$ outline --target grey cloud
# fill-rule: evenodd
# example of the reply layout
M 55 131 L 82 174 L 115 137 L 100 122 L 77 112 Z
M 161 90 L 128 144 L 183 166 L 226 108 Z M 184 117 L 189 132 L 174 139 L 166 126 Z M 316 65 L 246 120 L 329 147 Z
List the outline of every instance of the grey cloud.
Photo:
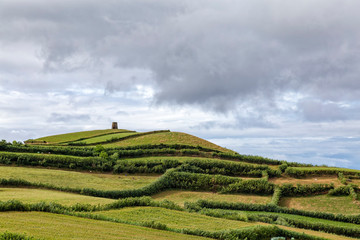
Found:
M 332 103 L 325 103 L 318 101 L 314 101 L 308 100 L 310 101 L 303 101 L 299 103 L 299 107 L 301 110 L 305 119 L 311 121 L 316 122 L 327 121 L 346 120 L 348 115 L 347 112 L 348 110 L 340 107 L 338 104 Z
M 360 84 L 358 80 L 360 65 L 360 30 L 357 25 L 360 19 L 358 12 L 360 2 L 332 0 L 289 2 L 273 0 L 243 1 L 184 1 L 176 2 L 148 0 L 96 1 L 77 1 L 73 2 L 49 1 L 8 1 L 0 3 L 0 20 L 5 27 L 0 30 L 1 41 L 9 44 L 14 41 L 29 41 L 40 46 L 41 51 L 39 57 L 43 62 L 43 70 L 53 72 L 84 71 L 100 73 L 90 81 L 102 82 L 107 92 L 126 91 L 132 88 L 124 83 L 153 85 L 156 90 L 155 102 L 161 104 L 197 105 L 219 112 L 227 112 L 239 108 L 239 103 L 244 106 L 256 104 L 258 116 L 265 106 L 276 110 L 275 98 L 292 90 L 322 101 L 332 100 L 335 105 L 318 106 L 322 111 L 315 113 L 311 106 L 302 103 L 303 112 L 309 121 L 318 121 L 322 119 L 347 119 L 346 113 L 335 107 L 340 101 L 359 101 Z M 121 79 L 109 74 L 101 74 L 104 69 L 111 72 L 117 70 L 106 68 L 107 64 L 119 69 L 143 69 L 151 72 L 154 82 L 140 73 L 134 73 L 138 77 Z M 73 82 L 81 84 L 86 80 L 72 79 Z
M 80 121 L 89 122 L 90 118 L 90 115 L 86 114 L 65 114 L 55 113 L 51 113 L 51 115 L 48 120 L 50 122 L 61 122 L 65 123 L 70 122 L 76 122 Z

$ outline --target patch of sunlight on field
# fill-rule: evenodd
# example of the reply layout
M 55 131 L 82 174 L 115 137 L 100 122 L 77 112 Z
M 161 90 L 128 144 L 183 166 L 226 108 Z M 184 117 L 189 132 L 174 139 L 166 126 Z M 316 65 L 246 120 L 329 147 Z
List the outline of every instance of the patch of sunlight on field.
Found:
M 360 214 L 360 206 L 355 203 L 349 196 L 336 196 L 320 195 L 315 196 L 299 197 L 285 197 L 280 200 L 280 206 L 298 209 L 311 211 L 326 212 L 338 214 Z
M 259 225 L 258 223 L 253 223 L 217 218 L 211 217 L 194 213 L 190 213 L 186 212 L 155 207 L 131 207 L 118 210 L 114 210 L 104 211 L 93 213 L 96 214 L 103 215 L 108 217 L 134 222 L 153 221 L 165 224 L 169 227 L 174 228 L 180 229 L 184 228 L 193 229 L 197 229 L 209 231 L 215 231 L 227 229 L 235 229 L 252 226 Z
M 155 199 L 160 200 L 164 200 L 164 199 L 172 201 L 178 204 L 183 206 L 185 202 L 194 202 L 200 199 L 217 201 L 238 202 L 250 203 L 265 204 L 271 202 L 271 196 L 248 195 L 244 194 L 221 194 L 209 192 L 184 191 L 178 190 L 171 190 L 169 191 L 165 191 L 151 196 Z
M 116 201 L 112 199 L 86 196 L 77 194 L 62 192 L 58 191 L 38 189 L 18 188 L 0 188 L 0 201 L 6 201 L 15 199 L 21 201 L 25 203 L 36 203 L 41 201 L 50 202 L 55 202 L 64 205 L 73 205 L 77 203 L 97 205 L 98 204 L 106 204 Z
M 0 166 L 0 178 L 18 178 L 32 182 L 38 182 L 62 187 L 81 188 L 91 188 L 103 190 L 111 190 L 134 189 L 145 186 L 156 180 L 160 175 L 123 174 L 119 175 L 82 172 L 48 169 L 40 168 L 18 167 Z
M 7 231 L 15 233 L 25 233 L 26 235 L 44 239 L 79 240 L 99 239 L 104 240 L 127 240 L 131 239 L 136 240 L 166 240 L 170 239 L 177 240 L 194 240 L 209 239 L 206 238 L 182 234 L 136 226 L 118 223 L 114 223 L 105 221 L 94 220 L 56 214 L 35 212 L 0 212 L 0 231 L 2 232 Z

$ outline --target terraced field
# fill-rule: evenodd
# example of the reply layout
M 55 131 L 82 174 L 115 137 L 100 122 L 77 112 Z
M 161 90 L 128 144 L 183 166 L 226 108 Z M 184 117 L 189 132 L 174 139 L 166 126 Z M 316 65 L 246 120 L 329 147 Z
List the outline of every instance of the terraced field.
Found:
M 80 172 L 59 170 L 39 168 L 19 167 L 0 166 L 0 175 L 2 179 L 19 178 L 31 182 L 38 182 L 59 187 L 80 188 L 90 188 L 106 190 L 130 189 L 139 188 L 145 186 L 156 180 L 160 176 L 155 174 L 143 175 L 145 174 L 120 174 Z
M 154 229 L 126 224 L 109 222 L 55 214 L 48 213 L 26 212 L 4 212 L 0 214 L 0 231 L 8 231 L 18 233 L 25 233 L 28 235 L 43 239 L 85 239 L 83 240 L 92 239 L 125 239 L 123 240 L 132 239 L 147 239 L 151 240 L 162 239 L 166 240 L 171 239 L 178 240 L 193 239 L 207 239 L 202 237 L 187 235 L 166 231 L 162 231 Z
M 346 196 L 339 196 L 317 195 L 319 196 L 295 197 L 286 197 L 282 198 L 280 202 L 280 206 L 304 210 L 326 212 L 338 214 L 360 214 L 360 206 L 355 203 L 350 197 Z
M 114 202 L 113 199 L 93 197 L 70 193 L 57 191 L 40 189 L 18 188 L 0 188 L 0 201 L 17 200 L 26 203 L 51 202 L 58 203 L 64 205 L 75 205 L 75 203 L 96 205 L 101 204 L 106 204 Z
M 239 154 L 189 134 L 166 131 L 157 131 L 142 133 L 126 130 L 95 130 L 40 138 L 28 145 L 0 141 L 0 233 L 6 231 L 16 234 L 24 234 L 39 239 L 217 239 L 228 240 L 243 239 L 254 240 L 282 236 L 297 239 L 360 239 L 360 209 L 359 196 L 360 192 L 359 170 L 328 167 L 320 167 Z M 91 146 L 107 141 L 115 141 L 101 146 Z M 89 146 L 75 146 L 80 142 Z
M 87 131 L 72 133 L 68 133 L 64 134 L 56 135 L 35 139 L 35 141 L 45 141 L 46 143 L 53 144 L 63 142 L 67 142 L 76 141 L 80 139 L 86 139 L 91 138 L 102 135 L 117 133 L 123 132 L 127 132 L 130 130 L 120 129 L 108 129 L 104 130 L 97 130 Z
M 271 202 L 271 196 L 266 196 L 239 194 L 223 194 L 207 192 L 190 191 L 176 190 L 165 191 L 154 195 L 152 197 L 157 200 L 164 200 L 164 199 L 172 201 L 183 207 L 185 202 L 194 202 L 200 199 L 207 200 L 219 201 L 234 202 L 253 203 L 258 204 L 266 204 Z

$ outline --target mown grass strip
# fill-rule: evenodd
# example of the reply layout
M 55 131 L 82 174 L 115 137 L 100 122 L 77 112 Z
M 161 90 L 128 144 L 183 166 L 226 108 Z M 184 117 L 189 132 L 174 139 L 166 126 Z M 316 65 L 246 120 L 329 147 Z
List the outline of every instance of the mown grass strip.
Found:
M 38 238 L 57 239 L 91 239 L 101 239 L 105 240 L 109 239 L 144 239 L 155 240 L 182 239 L 207 239 L 202 237 L 186 235 L 168 231 L 164 231 L 143 227 L 120 223 L 116 223 L 76 217 L 49 213 L 29 212 L 21 213 L 7 212 L 5 213 L 0 213 L 0 231 L 24 232 L 25 231 L 33 236 Z
M 58 143 L 67 142 L 81 140 L 81 139 L 85 139 L 97 136 L 109 134 L 123 132 L 127 132 L 130 130 L 120 129 L 107 129 L 103 130 L 98 130 L 86 131 L 69 133 L 56 135 L 49 136 L 36 139 L 34 140 L 37 141 L 44 141 L 48 143 L 53 143 L 51 144 Z
M 0 188 L 0 201 L 17 200 L 21 201 L 25 203 L 36 203 L 41 201 L 48 202 L 53 202 L 65 205 L 73 205 L 77 203 L 82 204 L 89 204 L 94 205 L 112 203 L 114 200 L 112 199 L 93 197 L 76 194 L 58 191 L 40 189 L 18 188 Z
M 0 166 L 0 176 L 4 179 L 8 179 L 12 178 L 15 179 L 21 177 L 21 179 L 31 182 L 38 182 L 55 186 L 69 188 L 91 188 L 105 190 L 135 189 L 146 186 L 156 180 L 160 175 L 150 174 L 152 175 L 126 174 L 109 174 L 84 172 L 80 172 L 60 170 L 37 168 L 22 167 Z

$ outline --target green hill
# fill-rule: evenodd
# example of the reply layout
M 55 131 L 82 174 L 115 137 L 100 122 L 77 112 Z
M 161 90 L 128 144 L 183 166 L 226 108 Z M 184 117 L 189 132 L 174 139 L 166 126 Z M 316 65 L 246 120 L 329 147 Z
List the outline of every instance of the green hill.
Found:
M 126 130 L 96 130 L 55 135 L 26 141 L 27 144 L 0 142 L 0 239 L 223 239 L 244 239 L 253 240 L 280 237 L 299 239 L 360 239 L 360 234 L 360 171 L 356 170 L 297 163 L 240 154 L 186 133 L 172 132 L 168 130 L 145 132 L 138 132 Z

